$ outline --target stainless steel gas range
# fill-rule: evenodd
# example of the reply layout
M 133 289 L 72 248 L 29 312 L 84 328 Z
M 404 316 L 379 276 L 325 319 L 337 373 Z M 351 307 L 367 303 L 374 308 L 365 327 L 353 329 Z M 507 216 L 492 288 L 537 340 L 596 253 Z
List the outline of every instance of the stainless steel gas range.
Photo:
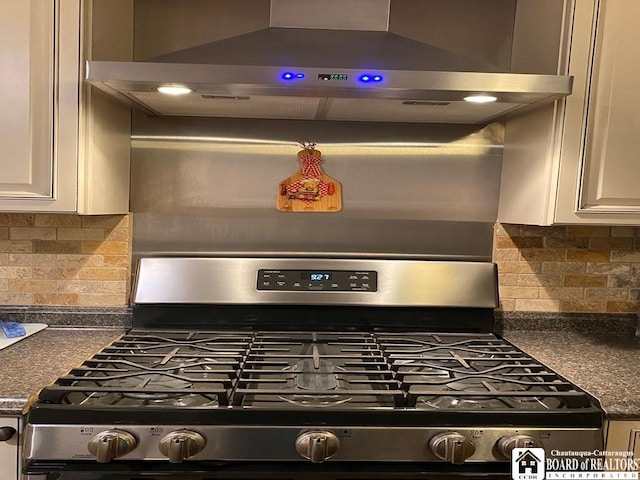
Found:
M 602 411 L 592 397 L 493 333 L 493 310 L 497 304 L 497 281 L 494 263 L 384 259 L 268 258 L 142 258 L 137 273 L 133 327 L 127 334 L 42 391 L 29 411 L 25 439 L 26 473 L 64 480 L 129 479 L 405 479 L 510 478 L 510 458 L 514 447 L 593 451 L 602 448 Z

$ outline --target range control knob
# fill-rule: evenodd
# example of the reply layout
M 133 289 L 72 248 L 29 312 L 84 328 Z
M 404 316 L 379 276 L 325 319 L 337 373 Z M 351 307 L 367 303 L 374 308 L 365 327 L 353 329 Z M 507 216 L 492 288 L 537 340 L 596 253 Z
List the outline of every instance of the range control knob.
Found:
M 339 440 L 333 433 L 326 431 L 312 431 L 301 434 L 296 440 L 295 446 L 297 452 L 303 457 L 314 463 L 321 463 L 329 459 L 335 455 L 339 448 L 340 444 Z
M 10 440 L 16 433 L 16 429 L 12 427 L 8 426 L 2 426 L 4 427 L 0 427 L 0 442 L 2 442 Z
M 464 436 L 456 432 L 445 432 L 435 436 L 429 441 L 429 446 L 432 452 L 439 458 L 450 462 L 454 464 L 462 464 L 465 460 L 473 455 L 475 451 L 475 446 L 472 441 L 468 439 Z
M 169 433 L 160 441 L 159 448 L 161 453 L 167 457 L 171 463 L 181 463 L 182 461 L 195 455 L 202 451 L 206 445 L 206 440 L 201 434 L 194 431 L 186 430 L 178 430 Z
M 501 437 L 496 444 L 499 452 L 507 459 L 511 459 L 511 453 L 516 448 L 540 448 L 543 446 L 540 440 L 532 436 L 521 434 L 514 434 Z
M 126 431 L 113 429 L 115 430 L 107 430 L 99 433 L 90 440 L 88 444 L 88 451 L 96 458 L 98 463 L 107 463 L 114 459 L 125 455 L 133 450 L 137 445 L 137 440 L 132 434 Z

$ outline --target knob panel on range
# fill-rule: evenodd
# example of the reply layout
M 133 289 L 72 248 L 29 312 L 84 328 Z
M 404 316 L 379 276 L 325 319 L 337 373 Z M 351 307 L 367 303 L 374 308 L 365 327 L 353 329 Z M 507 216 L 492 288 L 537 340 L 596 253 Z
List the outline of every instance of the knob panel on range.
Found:
M 121 457 L 132 451 L 136 447 L 138 443 L 135 437 L 130 433 L 126 431 L 113 429 L 104 431 L 99 433 L 90 440 L 87 447 L 89 452 L 94 456 L 99 463 L 107 463 L 114 459 Z
M 300 455 L 314 463 L 321 463 L 329 459 L 335 455 L 339 448 L 340 444 L 339 440 L 333 433 L 326 431 L 310 431 L 302 434 L 298 437 L 295 444 L 296 450 Z
M 171 463 L 180 463 L 184 460 L 196 455 L 204 449 L 206 445 L 206 440 L 200 433 L 189 430 L 179 430 L 168 433 L 160 442 L 159 447 L 160 452 L 167 457 Z
M 429 446 L 434 455 L 440 459 L 448 461 L 454 464 L 461 464 L 475 453 L 475 446 L 471 440 L 456 432 L 444 432 L 433 437 L 429 442 Z
M 511 453 L 516 448 L 543 448 L 542 442 L 538 439 L 529 435 L 519 434 L 509 435 L 500 438 L 496 444 L 497 449 L 502 456 L 508 459 L 511 459 Z

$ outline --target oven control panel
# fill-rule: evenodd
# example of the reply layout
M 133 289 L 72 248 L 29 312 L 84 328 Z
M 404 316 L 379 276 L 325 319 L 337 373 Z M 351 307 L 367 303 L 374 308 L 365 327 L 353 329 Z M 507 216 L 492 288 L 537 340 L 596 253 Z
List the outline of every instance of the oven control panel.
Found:
M 262 269 L 258 270 L 257 290 L 278 291 L 319 291 L 358 292 L 377 292 L 377 271 L 321 270 L 279 270 Z

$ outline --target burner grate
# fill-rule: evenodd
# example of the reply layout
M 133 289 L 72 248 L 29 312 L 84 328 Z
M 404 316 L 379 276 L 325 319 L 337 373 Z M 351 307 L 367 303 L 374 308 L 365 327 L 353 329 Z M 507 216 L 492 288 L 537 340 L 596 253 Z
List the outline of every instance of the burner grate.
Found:
M 408 407 L 427 409 L 481 409 L 496 410 L 509 409 L 532 410 L 550 410 L 584 408 L 589 407 L 592 403 L 587 395 L 575 389 L 572 384 L 547 369 L 506 342 L 490 334 L 410 334 L 385 334 L 377 336 L 383 351 L 403 390 L 407 392 L 406 401 Z
M 401 389 L 372 334 L 301 332 L 270 332 L 257 334 L 234 393 L 234 404 L 250 408 L 261 407 L 265 408 L 281 406 L 283 401 L 289 406 L 302 407 L 383 408 L 392 408 L 403 405 L 405 393 Z
M 91 406 L 130 406 L 135 405 L 158 406 L 229 406 L 229 393 L 249 351 L 253 337 L 251 333 L 163 331 L 159 332 L 137 332 L 124 336 L 68 374 L 58 379 L 54 385 L 43 390 L 40 395 L 40 399 L 47 402 Z

